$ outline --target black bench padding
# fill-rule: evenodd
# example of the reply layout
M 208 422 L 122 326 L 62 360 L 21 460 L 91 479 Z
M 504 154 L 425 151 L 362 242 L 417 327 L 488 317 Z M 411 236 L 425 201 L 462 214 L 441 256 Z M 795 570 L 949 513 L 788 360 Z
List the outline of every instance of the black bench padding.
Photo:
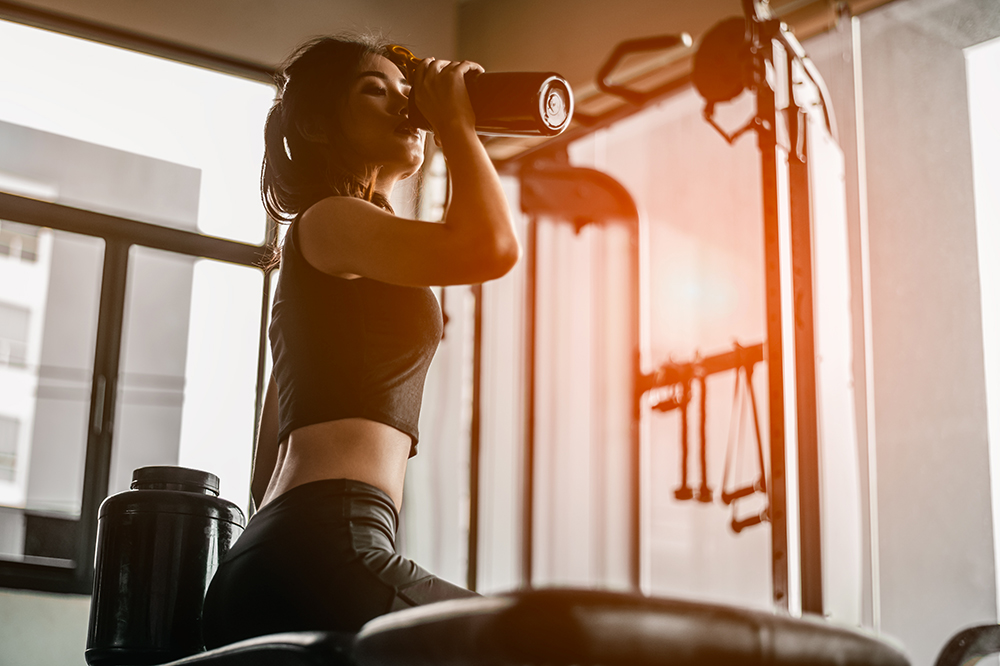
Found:
M 295 632 L 270 635 L 249 639 L 172 662 L 168 666 L 350 666 L 352 663 L 348 656 L 355 634 L 331 632 Z
M 473 599 L 457 600 L 406 610 L 377 618 L 364 626 L 354 643 L 354 658 L 359 666 L 490 666 L 535 664 L 549 666 L 597 664 L 608 666 L 910 666 L 902 652 L 865 632 L 834 626 L 820 619 L 804 619 L 726 606 L 588 590 L 546 589 Z

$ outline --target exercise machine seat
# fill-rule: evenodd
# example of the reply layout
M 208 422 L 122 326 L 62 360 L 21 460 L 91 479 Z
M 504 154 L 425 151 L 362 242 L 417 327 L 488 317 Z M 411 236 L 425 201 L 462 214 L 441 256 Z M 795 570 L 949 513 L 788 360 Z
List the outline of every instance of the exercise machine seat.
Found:
M 244 640 L 233 644 L 203 652 L 171 662 L 162 666 L 352 666 L 349 655 L 354 638 L 353 633 L 324 632 L 314 631 L 275 634 Z
M 832 625 L 821 619 L 800 619 L 772 613 L 718 605 L 591 590 L 547 589 L 511 593 L 499 596 L 449 601 L 390 614 L 368 622 L 355 639 L 353 657 L 358 666 L 496 666 L 513 664 L 635 666 L 909 666 L 908 660 L 898 649 L 864 632 Z

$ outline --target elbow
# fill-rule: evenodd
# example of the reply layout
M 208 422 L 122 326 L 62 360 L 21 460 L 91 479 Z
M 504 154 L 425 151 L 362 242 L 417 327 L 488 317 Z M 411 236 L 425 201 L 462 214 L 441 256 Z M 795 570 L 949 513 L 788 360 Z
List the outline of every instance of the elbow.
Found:
M 496 263 L 499 273 L 498 277 L 502 277 L 511 271 L 520 260 L 522 252 L 521 247 L 516 238 L 511 238 L 508 242 L 499 247 L 497 252 Z
M 482 282 L 500 278 L 510 272 L 518 262 L 521 256 L 521 248 L 515 236 L 507 239 L 499 240 L 493 243 L 485 260 L 480 266 L 483 270 Z
M 501 278 L 512 270 L 521 257 L 521 248 L 515 234 L 511 232 L 498 234 L 481 234 L 475 237 L 466 237 L 450 249 L 447 273 L 437 279 L 443 278 L 440 284 L 479 284 Z

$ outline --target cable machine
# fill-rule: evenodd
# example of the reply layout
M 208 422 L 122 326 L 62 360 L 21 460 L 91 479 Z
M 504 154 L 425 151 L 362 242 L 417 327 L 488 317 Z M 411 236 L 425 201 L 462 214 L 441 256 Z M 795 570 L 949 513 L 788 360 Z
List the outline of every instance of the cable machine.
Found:
M 752 516 L 734 517 L 730 527 L 737 531 L 766 520 L 771 524 L 772 600 L 777 607 L 788 608 L 789 586 L 786 445 L 796 446 L 801 570 L 802 612 L 823 613 L 816 382 L 808 167 L 806 110 L 796 93 L 799 88 L 812 85 L 819 93 L 827 131 L 835 137 L 835 123 L 823 81 L 795 38 L 762 0 L 742 0 L 744 17 L 722 22 L 705 36 L 695 57 L 693 77 L 645 92 L 612 83 L 608 78 L 621 60 L 629 54 L 691 44 L 686 34 L 626 41 L 617 47 L 598 74 L 598 88 L 627 101 L 627 108 L 597 118 L 577 112 L 576 117 L 587 130 L 569 132 L 498 166 L 504 171 L 520 175 L 523 191 L 534 191 L 532 183 L 552 162 L 564 162 L 567 143 L 637 112 L 691 80 L 705 99 L 704 117 L 730 144 L 747 131 L 756 133 L 762 166 L 766 338 L 763 344 L 734 350 L 722 369 L 742 375 L 756 417 L 756 403 L 750 383 L 753 365 L 746 360 L 755 354 L 767 362 L 768 409 L 767 468 L 751 486 L 730 490 L 723 479 L 723 500 L 728 505 L 756 491 L 767 493 L 766 510 Z M 720 358 L 703 359 L 684 368 L 665 366 L 648 373 L 636 338 L 634 410 L 637 424 L 647 392 L 670 385 L 680 386 L 672 398 L 655 403 L 660 410 L 676 409 L 691 398 L 690 382 L 700 382 L 704 402 L 704 375 Z M 534 377 L 533 282 L 528 280 L 528 388 L 522 566 L 526 583 L 531 581 Z M 641 522 L 638 426 L 634 428 L 632 459 L 633 496 L 631 500 L 631 578 L 637 590 L 640 582 Z M 744 127 L 730 134 L 715 122 L 714 106 L 732 99 L 747 89 L 755 98 L 755 115 Z M 709 501 L 712 492 L 704 475 L 704 438 L 701 434 L 702 481 L 696 490 L 683 481 L 675 496 Z M 634 301 L 639 302 L 641 248 L 637 247 Z M 759 464 L 764 470 L 763 440 L 758 428 Z M 529 270 L 534 276 L 533 247 L 529 239 Z M 528 213 L 542 201 L 536 196 L 533 203 L 522 204 Z M 558 213 L 573 220 L 575 207 Z M 637 210 L 625 190 L 627 210 Z M 636 222 L 636 239 L 642 235 Z

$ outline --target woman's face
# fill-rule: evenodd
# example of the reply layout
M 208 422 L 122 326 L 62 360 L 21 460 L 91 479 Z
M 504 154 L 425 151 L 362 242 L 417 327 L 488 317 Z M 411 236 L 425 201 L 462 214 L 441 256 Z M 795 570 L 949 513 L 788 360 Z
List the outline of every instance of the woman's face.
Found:
M 357 74 L 349 89 L 346 102 L 341 115 L 341 125 L 347 144 L 366 166 L 380 166 L 379 180 L 404 178 L 416 172 L 423 161 L 425 132 L 412 128 L 406 116 L 410 87 L 402 73 L 391 61 L 381 56 L 367 56 L 362 61 Z

